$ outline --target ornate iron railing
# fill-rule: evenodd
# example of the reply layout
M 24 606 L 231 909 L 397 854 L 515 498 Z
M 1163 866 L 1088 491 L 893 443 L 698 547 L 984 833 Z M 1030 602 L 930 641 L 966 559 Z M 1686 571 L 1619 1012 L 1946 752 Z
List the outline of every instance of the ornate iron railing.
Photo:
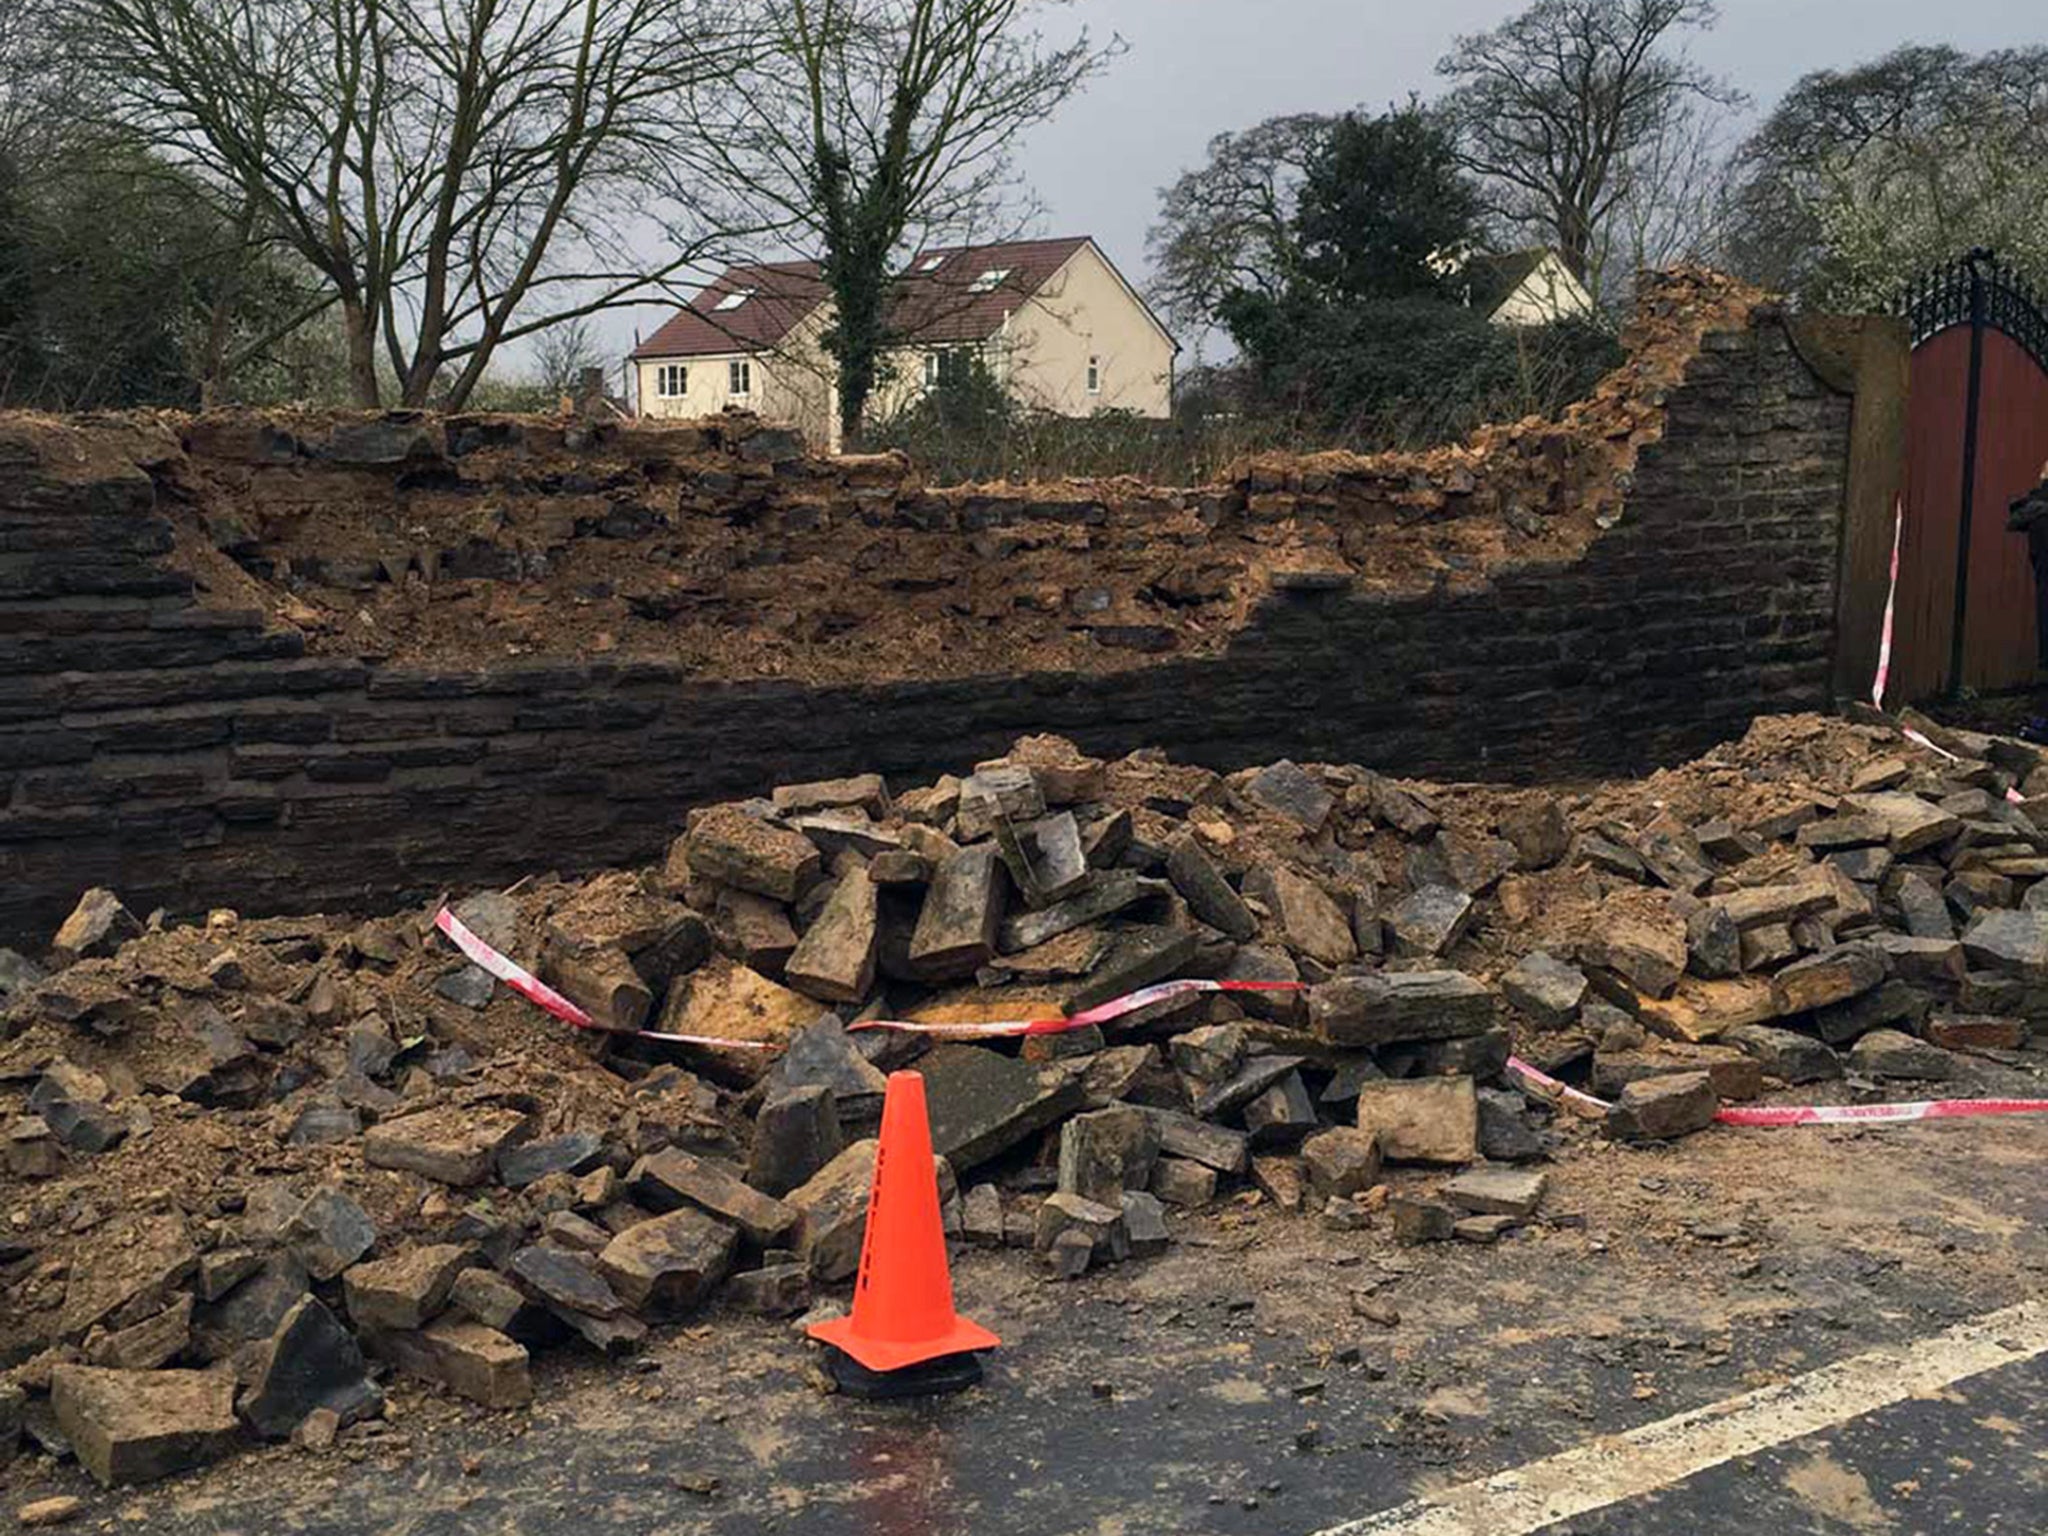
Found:
M 1897 303 L 1897 312 L 1909 320 L 1915 348 L 1949 328 L 1977 324 L 2000 331 L 2022 347 L 2044 371 L 2048 371 L 2048 304 L 2033 283 L 1989 250 L 1980 248 L 1920 275 L 1909 283 Z

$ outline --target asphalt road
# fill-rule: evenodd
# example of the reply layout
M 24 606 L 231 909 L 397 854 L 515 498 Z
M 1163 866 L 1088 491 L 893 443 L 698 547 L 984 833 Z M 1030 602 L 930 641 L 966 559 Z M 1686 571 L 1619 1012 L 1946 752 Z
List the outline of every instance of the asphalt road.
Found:
M 2036 1301 L 2048 1272 L 2048 1120 L 1868 1132 L 1711 1135 L 1660 1153 L 1607 1150 L 1558 1169 L 1546 1208 L 1558 1219 L 1492 1247 L 1393 1248 L 1383 1232 L 1335 1233 L 1270 1209 L 1228 1209 L 1187 1227 L 1168 1256 L 1059 1285 L 1019 1254 L 967 1252 L 955 1266 L 962 1309 L 1004 1336 L 983 1385 L 957 1397 L 911 1405 L 863 1404 L 818 1389 L 813 1351 L 786 1325 L 722 1315 L 661 1335 L 638 1370 L 555 1354 L 536 1372 L 540 1398 L 528 1415 L 494 1415 L 401 1386 L 389 1422 L 358 1428 L 325 1456 L 270 1448 L 152 1487 L 97 1494 L 72 1470 L 16 1466 L 0 1508 L 54 1492 L 87 1495 L 86 1528 L 206 1536 L 520 1533 L 538 1536 L 1316 1536 L 1385 1512 L 1400 1536 L 1509 1536 L 1518 1528 L 1593 1536 L 1739 1532 L 2021 1533 L 2048 1530 L 2045 1359 L 2002 1348 L 1938 1390 L 1849 1416 L 1663 1479 L 1550 1525 L 1446 1525 L 1430 1503 L 1460 1488 L 1892 1348 L 1924 1348 L 1970 1320 Z M 1353 1314 L 1359 1290 L 1398 1306 L 1400 1322 L 1386 1328 Z

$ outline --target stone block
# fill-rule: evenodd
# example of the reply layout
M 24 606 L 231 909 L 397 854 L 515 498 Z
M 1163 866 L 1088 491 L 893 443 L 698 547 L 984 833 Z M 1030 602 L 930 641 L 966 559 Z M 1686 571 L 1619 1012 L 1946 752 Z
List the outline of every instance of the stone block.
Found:
M 1356 1126 L 1375 1135 L 1383 1156 L 1391 1161 L 1457 1164 L 1473 1161 L 1478 1155 L 1478 1112 L 1475 1086 L 1469 1078 L 1436 1078 L 1428 1079 L 1366 1082 L 1359 1089 Z
M 147 1482 L 208 1463 L 230 1452 L 239 1438 L 234 1408 L 235 1379 L 222 1373 L 179 1370 L 139 1372 L 61 1365 L 51 1373 L 51 1396 L 56 1419 L 82 1465 L 103 1487 Z

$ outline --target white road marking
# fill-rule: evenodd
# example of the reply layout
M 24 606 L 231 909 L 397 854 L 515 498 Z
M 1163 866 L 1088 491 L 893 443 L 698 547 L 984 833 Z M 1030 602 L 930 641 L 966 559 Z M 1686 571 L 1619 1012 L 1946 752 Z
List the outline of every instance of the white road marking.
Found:
M 1982 1316 L 1907 1345 L 1870 1351 L 1794 1379 L 1616 1435 L 1317 1533 L 1321 1536 L 1527 1536 L 1563 1521 L 1667 1487 L 1709 1468 L 1836 1426 L 1915 1396 L 1931 1394 L 1968 1377 L 2048 1353 L 2048 1301 L 2034 1301 Z

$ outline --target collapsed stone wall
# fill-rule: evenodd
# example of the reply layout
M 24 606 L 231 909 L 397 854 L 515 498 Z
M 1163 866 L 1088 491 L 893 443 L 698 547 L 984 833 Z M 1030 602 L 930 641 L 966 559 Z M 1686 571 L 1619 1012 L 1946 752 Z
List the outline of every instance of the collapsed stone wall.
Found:
M 927 776 L 997 754 L 1024 731 L 1057 731 L 1105 754 L 1147 744 L 1219 768 L 1291 755 L 1417 775 L 1527 779 L 1630 771 L 1697 753 L 1766 713 L 1827 703 L 1851 403 L 1802 363 L 1781 314 L 1697 276 L 1662 293 L 1625 367 L 1559 423 L 1521 422 L 1436 454 L 1259 461 L 1216 486 L 1170 491 L 1124 483 L 929 491 L 897 460 L 806 461 L 785 435 L 741 418 L 670 429 L 492 418 L 141 418 L 0 420 L 0 937 L 47 933 L 87 884 L 112 884 L 136 904 L 274 911 L 377 905 L 536 868 L 593 869 L 655 856 L 689 805 L 857 769 Z

